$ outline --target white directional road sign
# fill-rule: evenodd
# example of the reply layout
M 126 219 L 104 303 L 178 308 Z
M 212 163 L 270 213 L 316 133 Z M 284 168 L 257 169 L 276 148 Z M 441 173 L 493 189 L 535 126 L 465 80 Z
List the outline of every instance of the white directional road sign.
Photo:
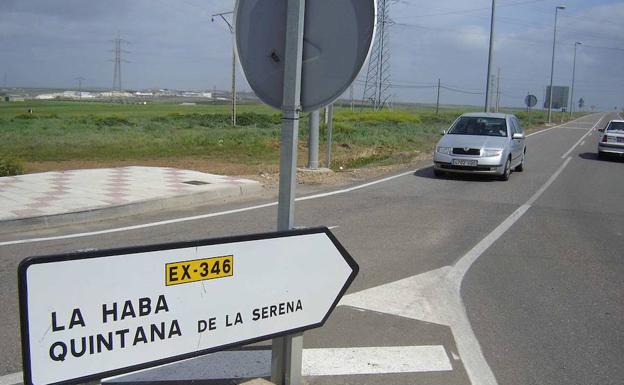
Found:
M 321 326 L 357 274 L 358 266 L 327 228 L 312 229 L 174 244 L 89 252 L 27 259 L 19 266 L 19 281 L 23 362 L 25 384 L 74 384 L 149 367 Z

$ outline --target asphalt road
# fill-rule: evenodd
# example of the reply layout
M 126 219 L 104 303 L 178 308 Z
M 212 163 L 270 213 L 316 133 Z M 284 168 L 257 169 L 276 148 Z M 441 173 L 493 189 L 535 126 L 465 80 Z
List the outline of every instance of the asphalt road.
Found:
M 437 180 L 429 167 L 362 188 L 297 202 L 296 219 L 297 226 L 329 226 L 361 266 L 359 275 L 344 300 L 324 327 L 305 334 L 305 348 L 381 347 L 398 346 L 443 346 L 451 370 L 361 375 L 307 377 L 306 381 L 313 384 L 550 384 L 624 384 L 624 325 L 624 203 L 624 160 L 598 160 L 596 156 L 596 130 L 616 114 L 595 114 L 527 138 L 528 154 L 525 172 L 513 174 L 507 183 L 479 177 L 451 177 Z M 90 236 L 33 241 L 27 239 L 54 237 L 254 206 L 265 202 L 249 202 L 180 212 L 150 215 L 89 225 L 0 235 L 0 325 L 0 385 L 4 376 L 21 371 L 19 339 L 16 272 L 18 263 L 26 257 L 91 248 L 108 248 L 271 231 L 275 230 L 276 206 L 258 208 L 201 219 Z M 416 362 L 420 357 L 402 357 Z

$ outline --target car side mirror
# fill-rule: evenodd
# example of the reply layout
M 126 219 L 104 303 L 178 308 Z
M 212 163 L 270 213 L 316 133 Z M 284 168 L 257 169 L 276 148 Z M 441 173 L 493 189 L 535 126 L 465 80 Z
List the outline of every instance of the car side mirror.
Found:
M 600 132 L 605 132 L 605 128 L 601 128 L 597 130 Z
M 447 135 L 445 134 L 447 133 L 446 130 L 441 130 L 440 133 L 441 136 Z
M 513 135 L 513 139 L 516 140 L 523 140 L 525 138 L 524 134 L 520 133 L 514 133 Z

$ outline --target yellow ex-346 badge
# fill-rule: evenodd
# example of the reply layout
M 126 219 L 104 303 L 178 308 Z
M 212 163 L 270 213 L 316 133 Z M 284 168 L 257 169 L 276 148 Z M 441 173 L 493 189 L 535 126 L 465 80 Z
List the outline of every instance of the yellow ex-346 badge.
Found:
M 201 281 L 221 278 L 233 276 L 234 266 L 234 259 L 233 255 L 223 256 L 171 263 L 167 263 L 165 267 L 165 280 L 166 286 L 170 286 Z

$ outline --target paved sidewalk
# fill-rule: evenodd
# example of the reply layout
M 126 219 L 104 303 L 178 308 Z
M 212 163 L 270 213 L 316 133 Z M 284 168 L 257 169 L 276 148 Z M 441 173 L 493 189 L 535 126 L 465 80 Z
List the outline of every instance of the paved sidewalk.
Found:
M 0 223 L 30 218 L 36 218 L 83 212 L 91 212 L 117 207 L 138 207 L 146 203 L 152 203 L 151 207 L 164 208 L 172 206 L 166 202 L 174 202 L 177 206 L 201 203 L 212 200 L 258 193 L 263 189 L 257 181 L 170 168 L 142 167 L 122 167 L 124 168 L 82 170 L 42 173 L 0 178 Z M 134 209 L 128 214 L 135 214 Z

